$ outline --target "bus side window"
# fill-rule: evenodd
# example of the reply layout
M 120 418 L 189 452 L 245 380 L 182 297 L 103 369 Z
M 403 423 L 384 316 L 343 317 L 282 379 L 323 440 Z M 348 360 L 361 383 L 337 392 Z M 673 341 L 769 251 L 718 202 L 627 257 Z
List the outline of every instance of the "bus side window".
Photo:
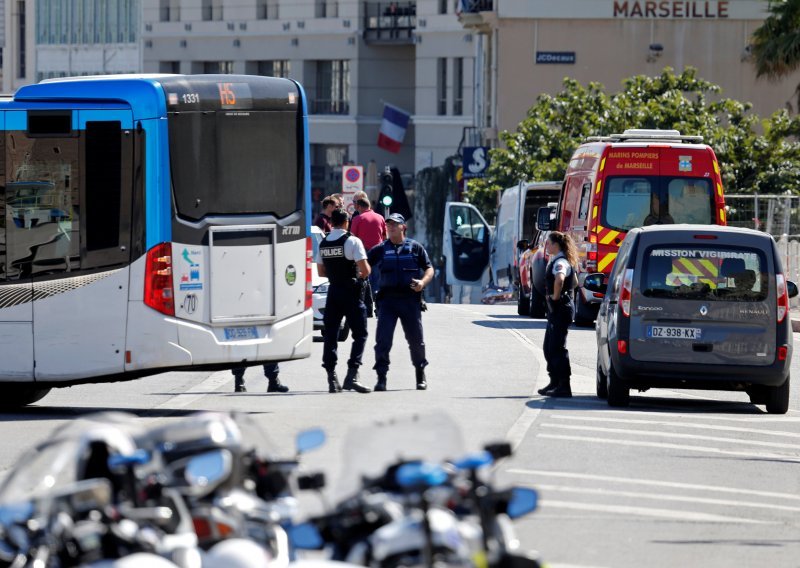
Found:
M 588 181 L 583 184 L 582 189 L 582 194 L 580 200 L 580 206 L 578 218 L 581 219 L 586 219 L 588 215 L 590 197 L 591 193 L 591 182 Z
M 5 134 L 3 131 L 0 135 L 0 281 L 7 281 L 6 244 L 6 196 L 5 189 L 6 181 L 5 163 L 6 165 L 5 146 Z

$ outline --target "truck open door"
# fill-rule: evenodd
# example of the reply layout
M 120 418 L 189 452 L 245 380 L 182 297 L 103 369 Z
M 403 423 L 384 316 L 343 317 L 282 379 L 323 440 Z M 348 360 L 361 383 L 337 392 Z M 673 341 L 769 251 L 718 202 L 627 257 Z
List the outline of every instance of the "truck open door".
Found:
M 457 202 L 447 202 L 446 206 L 443 239 L 443 252 L 445 257 L 446 273 L 446 282 L 451 285 L 471 285 L 480 284 L 484 272 L 489 262 L 491 235 L 491 228 L 478 210 L 473 205 Z

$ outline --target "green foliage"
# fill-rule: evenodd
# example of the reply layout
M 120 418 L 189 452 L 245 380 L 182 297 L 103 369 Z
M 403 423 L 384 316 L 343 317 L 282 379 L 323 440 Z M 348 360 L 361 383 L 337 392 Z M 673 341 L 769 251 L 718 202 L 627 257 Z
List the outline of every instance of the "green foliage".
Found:
M 779 2 L 770 2 L 767 10 L 769 14 L 760 27 L 753 32 L 752 41 L 752 52 L 758 77 L 766 76 L 770 79 L 776 80 L 792 73 L 800 66 L 800 0 L 784 0 Z
M 576 147 L 588 137 L 618 133 L 630 128 L 675 129 L 684 134 L 699 135 L 714 149 L 719 161 L 726 193 L 800 193 L 800 118 L 790 116 L 782 109 L 764 121 L 750 112 L 751 104 L 719 97 L 720 87 L 698 77 L 695 69 L 689 67 L 679 74 L 666 67 L 658 77 L 634 76 L 623 81 L 622 91 L 609 95 L 600 83 L 590 83 L 585 87 L 570 77 L 564 80 L 562 91 L 553 96 L 541 94 L 515 132 L 502 132 L 500 137 L 504 147 L 490 150 L 491 162 L 485 179 L 469 181 L 468 198 L 490 219 L 494 217 L 498 191 L 516 184 L 520 180 L 563 180 L 569 159 Z

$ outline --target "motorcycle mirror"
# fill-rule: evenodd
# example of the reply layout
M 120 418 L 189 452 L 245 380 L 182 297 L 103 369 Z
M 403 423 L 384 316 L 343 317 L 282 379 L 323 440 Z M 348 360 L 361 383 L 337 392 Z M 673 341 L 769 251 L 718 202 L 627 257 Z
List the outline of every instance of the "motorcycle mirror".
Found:
M 324 488 L 326 484 L 325 474 L 321 472 L 298 476 L 298 488 L 301 490 L 315 490 Z
M 287 533 L 290 541 L 294 548 L 301 550 L 319 550 L 323 548 L 324 542 L 322 537 L 315 525 L 309 522 L 293 525 L 287 527 Z
M 538 493 L 532 488 L 514 487 L 511 492 L 511 498 L 509 499 L 506 512 L 509 518 L 515 519 L 520 517 L 535 510 L 537 506 L 538 498 Z
M 325 443 L 326 439 L 325 432 L 320 428 L 314 428 L 302 431 L 296 436 L 296 443 L 297 453 L 301 454 L 321 446 Z
M 220 449 L 193 456 L 187 462 L 184 472 L 184 477 L 190 487 L 204 490 L 203 493 L 211 491 L 221 482 L 228 477 L 232 470 L 232 460 L 230 452 Z
M 484 450 L 490 454 L 495 461 L 503 458 L 510 457 L 513 453 L 513 451 L 510 443 L 506 442 L 498 442 L 494 443 L 491 443 L 484 446 Z

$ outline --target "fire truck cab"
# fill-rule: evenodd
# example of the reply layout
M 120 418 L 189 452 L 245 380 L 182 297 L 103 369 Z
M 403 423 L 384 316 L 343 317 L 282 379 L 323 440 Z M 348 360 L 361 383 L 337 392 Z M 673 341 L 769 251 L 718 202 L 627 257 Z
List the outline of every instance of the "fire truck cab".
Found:
M 576 312 L 575 325 L 591 325 L 596 318 L 603 294 L 586 290 L 583 285 L 586 275 L 594 273 L 610 274 L 621 242 L 630 229 L 655 224 L 689 223 L 726 225 L 722 183 L 717 159 L 712 149 L 702 142 L 702 137 L 682 135 L 678 130 L 654 130 L 630 129 L 620 134 L 590 138 L 575 150 L 568 166 L 555 216 L 549 207 L 538 210 L 537 227 L 541 230 L 557 230 L 571 234 L 579 251 L 578 274 L 579 287 L 575 292 Z

